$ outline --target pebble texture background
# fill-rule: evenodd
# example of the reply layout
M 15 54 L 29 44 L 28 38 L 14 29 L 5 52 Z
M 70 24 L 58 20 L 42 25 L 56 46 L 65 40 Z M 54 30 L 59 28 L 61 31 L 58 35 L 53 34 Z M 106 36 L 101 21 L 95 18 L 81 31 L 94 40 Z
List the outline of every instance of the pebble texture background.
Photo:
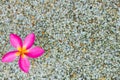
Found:
M 12 48 L 9 42 L 9 33 L 15 33 L 19 35 L 23 38 L 32 31 L 36 34 L 36 40 L 35 45 L 41 46 L 46 50 L 45 54 L 41 57 L 36 59 L 30 59 L 31 65 L 29 74 L 26 74 L 21 71 L 18 66 L 18 57 L 14 62 L 10 63 L 4 63 L 0 62 L 0 80 L 92 80 L 90 79 L 97 80 L 120 80 L 120 0 L 0 0 L 0 57 L 1 57 Z

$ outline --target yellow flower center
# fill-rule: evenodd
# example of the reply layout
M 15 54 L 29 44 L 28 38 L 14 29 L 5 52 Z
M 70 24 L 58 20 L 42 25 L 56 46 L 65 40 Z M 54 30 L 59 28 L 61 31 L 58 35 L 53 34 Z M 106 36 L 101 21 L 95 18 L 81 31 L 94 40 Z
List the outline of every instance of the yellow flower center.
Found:
M 17 56 L 22 55 L 20 56 L 25 57 L 25 53 L 26 55 L 28 53 L 28 49 L 27 51 L 26 47 L 22 46 L 24 47 L 19 47 L 17 48 L 18 52 L 16 54 Z

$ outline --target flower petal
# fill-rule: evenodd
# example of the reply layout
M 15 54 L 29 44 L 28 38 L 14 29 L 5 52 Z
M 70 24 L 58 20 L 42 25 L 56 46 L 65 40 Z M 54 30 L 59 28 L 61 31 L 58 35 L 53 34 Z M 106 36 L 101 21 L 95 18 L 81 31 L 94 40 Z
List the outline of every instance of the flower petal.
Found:
M 26 73 L 30 72 L 29 71 L 30 65 L 30 63 L 27 57 L 27 56 L 24 55 L 24 56 L 25 57 L 21 56 L 20 55 L 19 64 L 20 69 Z
M 10 33 L 10 42 L 13 47 L 17 48 L 18 47 L 22 47 L 22 42 L 21 38 L 17 35 L 12 33 L 11 35 Z
M 11 51 L 7 53 L 2 57 L 2 62 L 11 62 L 15 60 L 17 56 L 17 54 L 16 56 L 17 51 Z
M 44 51 L 45 53 L 44 49 L 41 48 L 37 46 L 28 50 L 29 51 L 26 55 L 32 58 L 36 58 L 42 55 L 43 55 Z
M 28 35 L 27 36 L 24 41 L 23 46 L 27 48 L 25 49 L 29 49 L 34 43 L 35 39 L 35 35 L 36 34 L 32 33 Z

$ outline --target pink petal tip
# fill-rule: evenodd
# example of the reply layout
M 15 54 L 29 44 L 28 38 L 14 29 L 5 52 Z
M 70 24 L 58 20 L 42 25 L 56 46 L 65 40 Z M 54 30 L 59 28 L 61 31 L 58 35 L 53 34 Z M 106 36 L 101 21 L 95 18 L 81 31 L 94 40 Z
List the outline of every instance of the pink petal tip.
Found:
M 36 58 L 43 55 L 45 51 L 43 51 L 45 50 L 37 46 L 36 47 L 29 49 L 29 51 L 26 55 L 32 58 Z
M 5 62 L 11 62 L 15 60 L 17 56 L 16 57 L 16 52 L 18 51 L 13 51 L 6 53 L 2 58 L 2 60 L 0 61 Z
M 30 72 L 29 71 L 30 65 L 30 63 L 28 59 L 27 56 L 21 57 L 23 56 L 20 56 L 19 63 L 19 65 L 20 69 L 26 73 Z
M 24 40 L 23 46 L 27 47 L 25 48 L 28 49 L 31 47 L 32 47 L 33 43 L 34 45 L 35 38 L 35 34 L 33 33 L 29 33 L 31 34 L 28 34 L 26 38 Z
M 17 48 L 18 47 L 22 47 L 22 41 L 20 37 L 18 35 L 11 33 L 10 36 L 10 42 L 13 47 Z

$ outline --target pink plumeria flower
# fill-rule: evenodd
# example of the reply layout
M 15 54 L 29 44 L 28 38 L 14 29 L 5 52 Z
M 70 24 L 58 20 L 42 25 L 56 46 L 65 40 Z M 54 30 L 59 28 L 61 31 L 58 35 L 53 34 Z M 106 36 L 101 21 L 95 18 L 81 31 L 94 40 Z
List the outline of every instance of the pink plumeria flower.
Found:
M 30 65 L 30 61 L 29 63 L 28 57 L 32 58 L 36 58 L 42 55 L 43 55 L 44 51 L 45 53 L 44 49 L 43 49 L 40 47 L 36 46 L 32 48 L 31 48 L 34 43 L 35 39 L 35 34 L 34 33 L 28 34 L 26 38 L 25 38 L 23 43 L 22 44 L 22 39 L 17 35 L 12 33 L 11 35 L 10 33 L 10 42 L 13 47 L 17 49 L 18 50 L 11 51 L 6 53 L 2 58 L 2 62 L 11 62 L 15 60 L 17 56 L 20 56 L 18 64 L 19 64 L 20 69 L 26 73 L 30 72 L 29 71 Z

